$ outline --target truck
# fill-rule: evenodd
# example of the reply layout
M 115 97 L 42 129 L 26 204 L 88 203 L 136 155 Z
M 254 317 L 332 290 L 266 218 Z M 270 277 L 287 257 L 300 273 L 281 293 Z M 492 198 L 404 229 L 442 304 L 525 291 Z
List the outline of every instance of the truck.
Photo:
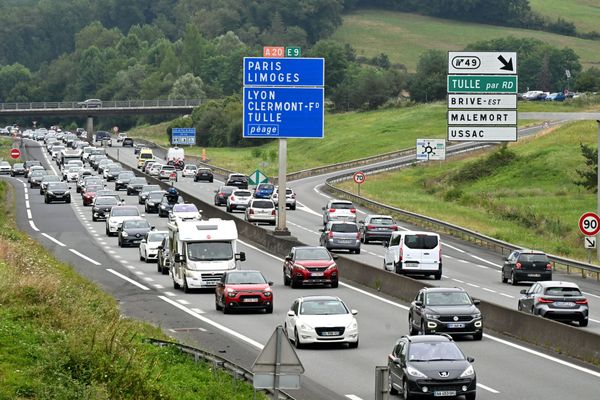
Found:
M 169 254 L 170 272 L 173 282 L 173 287 L 177 289 L 182 288 L 187 293 L 195 289 L 206 289 L 215 288 L 222 277 L 225 271 L 237 269 L 238 261 L 245 261 L 246 257 L 244 252 L 237 252 L 238 232 L 234 221 L 217 218 L 213 218 L 206 220 L 187 220 L 176 218 L 168 222 L 169 240 Z

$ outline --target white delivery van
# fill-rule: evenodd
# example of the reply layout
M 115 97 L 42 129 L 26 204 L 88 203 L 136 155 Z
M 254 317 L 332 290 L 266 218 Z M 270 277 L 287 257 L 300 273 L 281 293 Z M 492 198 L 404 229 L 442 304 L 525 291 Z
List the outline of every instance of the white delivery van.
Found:
M 167 150 L 167 154 L 166 159 L 167 162 L 184 161 L 185 156 L 184 149 L 179 147 L 172 147 Z
M 436 280 L 441 279 L 442 271 L 442 260 L 440 236 L 436 233 L 417 231 L 398 231 L 393 232 L 389 242 L 383 242 L 386 247 L 384 258 L 384 265 L 386 270 L 393 271 L 399 274 L 433 275 Z
M 168 223 L 169 235 L 169 245 L 170 271 L 174 288 L 183 288 L 186 293 L 192 289 L 215 288 L 226 270 L 237 269 L 237 261 L 245 261 L 245 252 L 237 253 L 237 246 L 238 232 L 234 221 L 218 219 L 200 220 L 183 220 L 179 218 L 175 218 Z
M 82 150 L 80 149 L 73 150 L 71 149 L 63 149 L 60 154 L 59 165 L 62 166 L 66 165 L 69 161 L 73 160 L 77 160 L 81 161 L 82 157 Z

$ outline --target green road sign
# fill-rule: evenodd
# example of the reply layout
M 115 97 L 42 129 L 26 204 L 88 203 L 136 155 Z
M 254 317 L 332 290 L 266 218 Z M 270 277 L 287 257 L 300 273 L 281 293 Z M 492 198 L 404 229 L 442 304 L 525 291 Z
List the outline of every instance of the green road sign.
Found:
M 301 57 L 301 48 L 299 47 L 286 47 L 285 50 L 285 57 Z
M 484 75 L 480 76 L 466 75 L 448 75 L 447 84 L 447 89 L 448 93 L 517 93 L 518 89 L 518 79 L 516 75 L 506 75 L 502 76 Z
M 250 174 L 249 177 L 249 184 L 252 185 L 257 185 L 262 183 L 266 183 L 270 180 L 269 179 L 266 175 L 259 170 L 257 168 L 257 170 Z

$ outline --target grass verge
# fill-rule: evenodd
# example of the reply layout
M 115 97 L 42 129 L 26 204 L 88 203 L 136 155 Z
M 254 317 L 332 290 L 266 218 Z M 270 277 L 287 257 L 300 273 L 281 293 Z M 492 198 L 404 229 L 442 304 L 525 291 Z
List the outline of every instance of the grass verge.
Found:
M 526 247 L 538 248 L 547 252 L 585 260 L 587 256 L 577 225 L 578 218 L 583 212 L 596 209 L 596 195 L 573 183 L 578 177 L 576 170 L 584 168 L 584 159 L 581 154 L 579 143 L 595 146 L 597 131 L 596 122 L 577 122 L 558 128 L 552 128 L 534 138 L 527 138 L 507 146 L 512 153 L 510 157 L 490 157 L 491 151 L 486 151 L 445 162 L 407 168 L 394 172 L 369 176 L 361 188 L 361 195 L 403 209 L 426 215 L 472 229 L 487 235 Z M 350 181 L 340 184 L 341 188 L 356 192 L 356 185 Z
M 600 8 L 597 0 L 529 0 L 532 10 L 540 14 L 555 20 L 561 18 L 567 21 L 574 23 L 578 30 L 583 33 L 594 31 L 599 31 L 598 22 L 600 19 Z
M 212 371 L 208 365 L 198 364 L 176 350 L 156 347 L 144 341 L 150 337 L 167 339 L 159 329 L 144 323 L 124 318 L 120 313 L 115 300 L 76 273 L 72 268 L 59 262 L 40 245 L 16 228 L 13 215 L 14 199 L 5 201 L 10 188 L 5 181 L 0 182 L 0 399 L 59 399 L 63 400 L 100 399 L 251 399 L 253 391 L 249 385 L 240 382 L 234 383 L 230 376 L 220 371 Z

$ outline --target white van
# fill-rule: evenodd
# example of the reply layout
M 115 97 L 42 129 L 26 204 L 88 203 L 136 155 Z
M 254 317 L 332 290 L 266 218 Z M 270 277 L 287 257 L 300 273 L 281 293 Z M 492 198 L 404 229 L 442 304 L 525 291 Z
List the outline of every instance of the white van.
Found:
M 184 149 L 179 147 L 172 147 L 168 149 L 166 159 L 167 162 L 184 161 L 185 156 Z
M 393 232 L 389 242 L 383 242 L 386 247 L 384 258 L 384 265 L 386 270 L 393 271 L 399 274 L 433 275 L 436 280 L 441 279 L 442 271 L 442 259 L 440 237 L 437 233 L 414 231 L 398 231 Z
M 207 220 L 184 220 L 176 218 L 168 222 L 169 236 L 169 243 L 170 273 L 175 289 L 182 287 L 186 293 L 193 289 L 210 288 L 215 288 L 223 275 L 225 271 L 237 269 L 237 261 L 245 261 L 245 252 L 237 253 L 237 246 L 238 232 L 234 221 L 215 218 Z

